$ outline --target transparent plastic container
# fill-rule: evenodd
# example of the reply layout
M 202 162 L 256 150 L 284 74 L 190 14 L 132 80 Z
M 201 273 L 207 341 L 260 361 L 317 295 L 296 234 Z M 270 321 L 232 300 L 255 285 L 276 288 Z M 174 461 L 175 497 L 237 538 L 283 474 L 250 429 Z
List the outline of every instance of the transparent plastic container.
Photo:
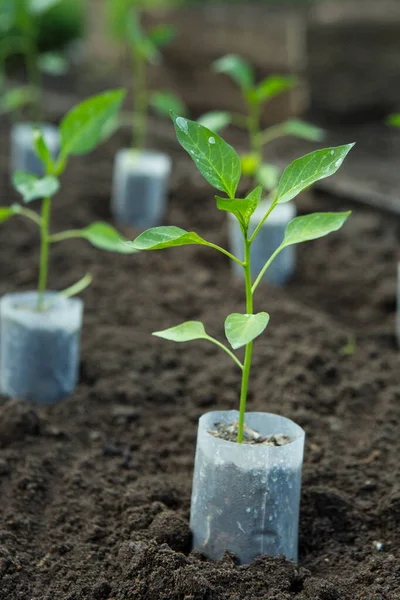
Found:
M 49 302 L 49 307 L 41 312 L 36 312 L 37 292 L 26 292 L 5 295 L 0 301 L 0 392 L 9 397 L 25 399 L 36 403 L 51 404 L 71 394 L 75 390 L 78 374 L 80 347 L 80 335 L 83 313 L 83 301 L 77 298 L 69 299 L 58 296 L 53 292 L 46 292 L 45 301 Z
M 122 149 L 117 153 L 114 166 L 112 200 L 111 207 L 114 218 L 120 224 L 145 229 L 158 225 L 162 222 L 166 209 L 168 185 L 168 181 L 172 165 L 170 157 L 162 153 L 145 151 L 141 152 L 136 152 L 129 149 Z
M 190 524 L 193 535 L 193 547 L 212 559 L 219 559 L 226 550 L 232 551 L 243 565 L 249 563 L 259 555 L 266 554 L 275 556 L 283 554 L 289 560 L 297 562 L 298 552 L 298 530 L 302 467 L 305 432 L 289 419 L 269 413 L 246 413 L 245 424 L 263 435 L 286 434 L 294 441 L 286 445 L 277 447 L 258 445 L 239 444 L 217 438 L 207 432 L 218 422 L 231 424 L 239 419 L 239 411 L 215 411 L 203 415 L 199 421 L 191 507 L 191 519 Z
M 251 246 L 252 276 L 256 278 L 268 259 L 282 242 L 288 224 L 296 215 L 296 206 L 291 202 L 277 205 L 262 227 Z M 284 249 L 274 260 L 263 276 L 263 280 L 273 285 L 282 286 L 289 280 L 295 271 L 296 261 L 296 253 L 294 244 Z M 228 212 L 229 234 L 231 252 L 241 260 L 244 258 L 243 237 L 238 221 L 232 214 Z M 269 202 L 262 202 L 250 219 L 249 234 L 251 235 L 269 208 Z M 235 276 L 243 276 L 243 267 L 232 261 Z
M 60 147 L 60 138 L 58 128 L 52 125 L 46 124 L 18 123 L 13 126 L 11 132 L 11 153 L 10 162 L 11 176 L 15 171 L 20 170 L 32 173 L 38 176 L 44 176 L 44 168 L 40 160 L 36 155 L 33 144 L 33 133 L 35 128 L 39 128 L 42 132 L 46 143 L 54 159 L 56 159 L 58 155 Z

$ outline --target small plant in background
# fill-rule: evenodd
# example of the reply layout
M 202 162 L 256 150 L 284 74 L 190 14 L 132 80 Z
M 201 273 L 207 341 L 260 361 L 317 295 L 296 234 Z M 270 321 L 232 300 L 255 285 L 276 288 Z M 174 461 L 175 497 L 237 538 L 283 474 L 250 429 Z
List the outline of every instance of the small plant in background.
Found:
M 102 222 L 93 223 L 83 228 L 54 233 L 49 230 L 53 197 L 60 188 L 59 178 L 66 168 L 70 157 L 86 154 L 95 148 L 102 139 L 104 130 L 120 108 L 126 93 L 122 89 L 106 92 L 82 102 L 65 116 L 60 125 L 60 152 L 57 161 L 53 158 L 40 129 L 34 131 L 34 148 L 44 168 L 45 176 L 40 178 L 31 173 L 19 171 L 14 173 L 13 180 L 16 190 L 22 195 L 23 203 L 0 208 L 0 223 L 20 214 L 31 220 L 40 228 L 40 253 L 38 287 L 35 293 L 10 294 L 3 297 L 0 306 L 1 329 L 0 378 L 2 393 L 41 402 L 52 402 L 71 393 L 75 385 L 78 356 L 78 343 L 82 314 L 82 303 L 77 300 L 65 300 L 77 294 L 90 284 L 92 277 L 87 275 L 67 289 L 58 293 L 48 292 L 49 251 L 52 245 L 63 240 L 79 238 L 85 239 L 98 248 L 112 252 L 127 253 L 133 252 L 123 242 L 119 233 L 109 224 Z M 26 206 L 37 199 L 43 199 L 40 214 Z
M 12 112 L 29 105 L 31 120 L 40 121 L 43 117 L 43 100 L 42 73 L 57 75 L 64 74 L 68 66 L 66 58 L 60 52 L 40 52 L 39 46 L 40 36 L 40 19 L 55 6 L 60 4 L 60 0 L 2 0 L 0 7 L 0 69 L 3 83 L 0 99 L 0 112 Z M 18 56 L 22 56 L 24 60 L 27 84 L 10 90 L 5 88 L 5 80 L 7 61 Z
M 140 151 L 145 149 L 148 124 L 148 117 L 149 109 L 153 108 L 160 116 L 169 117 L 169 111 L 172 110 L 181 114 L 187 112 L 179 96 L 170 91 L 150 91 L 148 87 L 148 66 L 153 65 L 159 65 L 162 61 L 161 49 L 174 39 L 176 32 L 172 25 L 164 24 L 155 27 L 146 33 L 142 23 L 144 10 L 160 6 L 170 6 L 172 2 L 157 0 L 108 0 L 108 6 L 109 20 L 111 24 L 113 37 L 125 46 L 129 54 L 131 64 L 133 96 L 134 94 L 132 117 L 132 149 Z
M 225 319 L 225 334 L 230 347 L 208 334 L 202 322 L 190 321 L 153 334 L 158 337 L 177 342 L 204 340 L 214 343 L 229 355 L 242 373 L 239 412 L 237 425 L 231 412 L 221 411 L 204 415 L 200 420 L 195 472 L 192 497 L 191 524 L 195 546 L 212 558 L 219 558 L 227 548 L 235 553 L 242 562 L 248 562 L 261 553 L 284 554 L 290 559 L 297 560 L 297 531 L 304 432 L 289 420 L 263 413 L 251 413 L 245 417 L 254 341 L 267 328 L 270 318 L 268 313 L 254 311 L 254 295 L 264 273 L 281 251 L 288 246 L 317 239 L 341 228 L 350 212 L 316 213 L 295 218 L 288 224 L 284 237 L 271 256 L 264 257 L 264 266 L 253 281 L 251 266 L 251 247 L 263 224 L 280 204 L 287 203 L 312 184 L 335 173 L 352 147 L 348 145 L 319 150 L 294 161 L 283 173 L 273 200 L 254 232 L 249 231 L 250 218 L 259 205 L 262 195 L 262 187 L 258 186 L 245 198 L 238 198 L 236 193 L 242 172 L 241 161 L 236 151 L 214 132 L 196 122 L 173 115 L 177 139 L 190 156 L 205 179 L 225 196 L 216 195 L 217 209 L 231 213 L 238 222 L 242 234 L 243 260 L 216 244 L 203 238 L 196 233 L 172 226 L 156 227 L 142 233 L 129 245 L 135 250 L 156 250 L 193 244 L 211 247 L 227 256 L 242 268 L 244 273 L 246 301 L 245 311 L 231 314 Z M 261 431 L 248 430 L 245 425 L 246 417 L 251 426 L 256 425 Z M 244 347 L 244 360 L 234 353 Z
M 216 72 L 227 74 L 240 89 L 245 104 L 247 109 L 246 114 L 234 114 L 223 111 L 217 111 L 205 114 L 199 119 L 200 123 L 216 131 L 220 131 L 231 123 L 247 131 L 248 135 L 250 152 L 241 157 L 242 169 L 244 175 L 251 178 L 255 185 L 262 184 L 266 193 L 274 190 L 279 180 L 280 172 L 278 168 L 272 164 L 263 160 L 263 148 L 274 140 L 286 136 L 293 136 L 311 141 L 321 141 L 324 136 L 323 130 L 302 120 L 296 119 L 291 119 L 263 130 L 262 125 L 262 112 L 266 104 L 275 97 L 289 91 L 298 85 L 298 80 L 295 76 L 273 75 L 269 76 L 257 83 L 254 70 L 246 60 L 239 56 L 231 54 L 216 60 L 213 67 Z
M 114 36 L 119 41 L 125 44 L 131 56 L 133 93 L 132 134 L 132 149 L 121 149 L 117 154 L 115 160 L 111 206 L 114 217 L 118 223 L 143 229 L 161 222 L 166 208 L 168 180 L 172 165 L 170 157 L 164 153 L 145 150 L 146 144 L 149 108 L 153 107 L 160 115 L 168 115 L 170 109 L 184 111 L 184 107 L 178 97 L 171 92 L 149 92 L 147 78 L 147 65 L 160 63 L 161 59 L 160 49 L 173 39 L 175 33 L 173 28 L 166 24 L 158 26 L 146 33 L 142 24 L 144 9 L 162 5 L 171 6 L 171 0 L 108 0 L 110 19 Z

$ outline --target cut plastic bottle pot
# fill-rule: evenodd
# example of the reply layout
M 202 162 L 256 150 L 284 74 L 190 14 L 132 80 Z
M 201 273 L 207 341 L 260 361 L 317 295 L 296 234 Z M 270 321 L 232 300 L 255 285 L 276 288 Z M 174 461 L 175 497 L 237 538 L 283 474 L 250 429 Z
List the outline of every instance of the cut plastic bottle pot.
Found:
M 277 205 L 262 227 L 251 246 L 252 276 L 257 277 L 266 262 L 283 240 L 287 225 L 296 215 L 296 208 L 294 203 L 289 202 Z M 282 286 L 289 280 L 295 271 L 296 261 L 296 253 L 294 245 L 285 248 L 274 260 L 263 276 L 263 280 L 273 285 Z M 234 215 L 228 212 L 229 234 L 231 252 L 241 260 L 244 258 L 243 237 L 238 221 Z M 252 234 L 270 206 L 270 202 L 262 202 L 251 218 L 248 235 Z M 238 264 L 232 261 L 234 276 L 243 276 L 243 268 Z
M 37 291 L 5 295 L 0 301 L 0 388 L 3 395 L 27 400 L 37 403 L 50 404 L 70 395 L 74 390 L 77 382 L 80 350 L 80 336 L 83 312 L 83 303 L 79 298 L 67 299 L 49 291 L 45 295 L 45 310 L 38 312 L 36 308 L 38 296 Z
M 256 556 L 264 554 L 277 556 L 283 554 L 288 559 L 296 562 L 298 554 L 298 531 L 301 479 L 305 433 L 301 428 L 289 419 L 269 413 L 246 413 L 246 425 L 263 435 L 286 434 L 294 441 L 284 446 L 272 446 L 239 444 L 214 437 L 209 432 L 219 422 L 231 424 L 239 419 L 239 411 L 214 411 L 201 416 L 199 423 L 191 507 L 191 528 L 193 535 L 193 547 L 212 559 L 219 559 L 226 550 L 233 552 L 242 564 L 250 563 Z
M 60 138 L 58 128 L 49 124 L 20 123 L 13 125 L 11 132 L 11 155 L 10 162 L 11 176 L 15 171 L 20 170 L 32 173 L 38 176 L 44 176 L 44 168 L 40 160 L 36 155 L 33 144 L 33 137 L 34 129 L 37 128 L 41 130 L 46 143 L 54 159 L 58 157 L 60 146 Z
M 162 153 L 145 151 L 139 152 L 128 149 L 122 149 L 117 153 L 114 166 L 112 200 L 111 206 L 114 219 L 120 224 L 145 229 L 159 225 L 162 221 L 166 210 L 168 182 L 172 164 L 170 157 Z

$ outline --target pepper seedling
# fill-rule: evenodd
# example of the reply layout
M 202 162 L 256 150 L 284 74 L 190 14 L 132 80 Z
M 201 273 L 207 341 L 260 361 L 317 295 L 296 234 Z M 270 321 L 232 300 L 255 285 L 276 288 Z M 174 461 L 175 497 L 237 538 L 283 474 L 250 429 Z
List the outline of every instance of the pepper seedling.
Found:
M 40 19 L 45 13 L 58 4 L 61 0 L 19 0 L 17 1 L 2 2 L 0 13 L 2 36 L 0 43 L 0 70 L 5 80 L 6 63 L 9 58 L 18 55 L 23 55 L 28 83 L 26 85 L 2 91 L 0 101 L 0 112 L 13 112 L 28 106 L 31 110 L 31 118 L 36 121 L 41 120 L 43 103 L 42 74 L 63 75 L 69 67 L 66 58 L 61 53 L 53 52 L 39 52 L 39 31 Z
M 160 64 L 162 60 L 161 49 L 173 40 L 175 36 L 175 29 L 167 24 L 158 25 L 146 33 L 142 23 L 145 9 L 161 6 L 171 6 L 171 0 L 108 0 L 108 12 L 113 38 L 126 46 L 131 58 L 131 63 L 134 100 L 131 120 L 132 126 L 132 149 L 141 151 L 145 149 L 148 124 L 148 114 L 151 106 L 160 116 L 168 117 L 170 109 L 184 115 L 186 109 L 179 97 L 171 91 L 156 91 L 150 92 L 148 88 L 148 66 Z
M 64 171 L 70 157 L 87 154 L 98 145 L 109 122 L 119 110 L 125 95 L 125 90 L 112 90 L 87 99 L 71 110 L 62 120 L 60 126 L 61 149 L 58 159 L 54 160 L 40 130 L 35 128 L 33 142 L 36 153 L 44 167 L 45 176 L 40 178 L 31 173 L 16 171 L 13 176 L 13 182 L 16 189 L 22 196 L 24 204 L 14 204 L 8 207 L 0 207 L 0 223 L 16 215 L 22 215 L 34 222 L 40 228 L 40 257 L 37 311 L 45 310 L 44 298 L 47 286 L 50 247 L 54 243 L 73 238 L 83 238 L 99 249 L 122 253 L 130 253 L 134 251 L 124 244 L 120 234 L 106 222 L 95 222 L 82 229 L 77 229 L 56 233 L 50 233 L 50 220 L 52 199 L 60 187 L 59 178 Z M 88 275 L 60 294 L 70 297 L 82 291 L 91 281 L 91 277 Z M 40 214 L 25 206 L 38 198 L 43 200 Z
M 237 55 L 229 54 L 219 59 L 213 63 L 214 72 L 227 74 L 240 89 L 247 110 L 245 114 L 239 114 L 222 111 L 213 111 L 202 116 L 198 121 L 203 125 L 214 131 L 220 131 L 230 124 L 234 125 L 246 130 L 248 134 L 250 152 L 241 157 L 243 175 L 251 178 L 255 185 L 261 183 L 266 191 L 270 192 L 276 188 L 280 177 L 280 170 L 272 164 L 263 162 L 263 148 L 274 140 L 286 136 L 293 136 L 310 141 L 322 141 L 325 132 L 320 128 L 299 119 L 291 119 L 263 130 L 261 124 L 262 111 L 265 104 L 275 97 L 292 89 L 298 85 L 298 80 L 295 76 L 271 75 L 257 83 L 254 70 L 246 60 Z
M 183 342 L 195 340 L 207 340 L 217 345 L 229 355 L 242 372 L 238 434 L 237 443 L 243 442 L 244 421 L 253 352 L 253 342 L 267 327 L 271 316 L 266 312 L 254 312 L 254 294 L 264 273 L 279 253 L 287 246 L 317 239 L 340 229 L 351 212 L 315 213 L 294 218 L 288 225 L 281 244 L 266 261 L 258 276 L 252 282 L 251 267 L 251 246 L 264 223 L 279 204 L 288 202 L 314 183 L 333 174 L 339 169 L 354 144 L 318 150 L 296 160 L 286 168 L 281 178 L 273 200 L 263 218 L 253 233 L 249 235 L 249 224 L 251 216 L 259 204 L 262 196 L 262 186 L 255 187 L 246 198 L 237 198 L 236 193 L 242 172 L 240 159 L 235 150 L 214 132 L 200 124 L 179 116 L 172 115 L 179 143 L 189 154 L 205 179 L 226 197 L 216 196 L 217 208 L 232 213 L 238 220 L 243 237 L 244 257 L 242 261 L 222 247 L 201 237 L 196 233 L 172 226 L 155 227 L 144 232 L 128 245 L 134 250 L 156 250 L 187 245 L 201 245 L 210 247 L 224 254 L 243 267 L 245 277 L 246 307 L 245 313 L 235 313 L 228 316 L 225 322 L 225 333 L 232 350 L 222 342 L 207 334 L 204 325 L 197 321 L 189 321 L 165 330 L 154 332 L 155 336 L 176 342 Z M 233 352 L 243 347 L 245 352 L 243 361 Z

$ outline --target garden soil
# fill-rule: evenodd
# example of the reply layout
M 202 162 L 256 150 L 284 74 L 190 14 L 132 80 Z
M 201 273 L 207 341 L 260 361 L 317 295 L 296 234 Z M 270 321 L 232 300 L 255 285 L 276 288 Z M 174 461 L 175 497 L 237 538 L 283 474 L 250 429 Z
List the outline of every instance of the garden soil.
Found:
M 215 563 L 190 550 L 189 510 L 197 421 L 204 411 L 237 408 L 240 378 L 237 368 L 224 353 L 202 341 L 179 345 L 151 337 L 151 332 L 189 320 L 203 320 L 210 335 L 222 336 L 225 316 L 244 307 L 243 284 L 232 279 L 228 259 L 206 248 L 192 247 L 126 256 L 102 253 L 82 241 L 63 242 L 51 250 L 50 288 L 64 289 L 90 271 L 94 284 L 84 292 L 85 310 L 79 385 L 73 397 L 47 408 L 3 398 L 0 403 L 0 600 L 399 600 L 400 594 L 400 392 L 399 355 L 395 338 L 395 303 L 400 224 L 396 220 L 333 197 L 309 195 L 299 200 L 298 211 L 355 209 L 342 231 L 298 248 L 298 267 L 295 277 L 284 290 L 261 285 L 256 293 L 256 310 L 267 310 L 272 317 L 266 333 L 256 343 L 248 410 L 276 412 L 294 420 L 307 431 L 301 512 L 299 566 L 291 565 L 282 558 L 260 557 L 250 566 L 238 566 L 230 553 Z M 113 155 L 128 139 L 121 133 L 87 157 L 72 159 L 63 179 L 63 189 L 54 200 L 53 230 L 82 227 L 95 220 L 110 219 L 109 200 Z M 170 136 L 163 146 L 173 153 L 174 165 L 166 223 L 193 230 L 219 244 L 227 244 L 226 214 L 216 211 L 213 192 Z M 34 288 L 37 279 L 38 235 L 34 224 L 18 218 L 0 226 L 0 293 Z M 7 163 L 9 129 L 3 124 L 0 134 L 2 203 L 17 201 L 10 188 Z M 125 229 L 124 234 L 133 239 L 138 232 Z

